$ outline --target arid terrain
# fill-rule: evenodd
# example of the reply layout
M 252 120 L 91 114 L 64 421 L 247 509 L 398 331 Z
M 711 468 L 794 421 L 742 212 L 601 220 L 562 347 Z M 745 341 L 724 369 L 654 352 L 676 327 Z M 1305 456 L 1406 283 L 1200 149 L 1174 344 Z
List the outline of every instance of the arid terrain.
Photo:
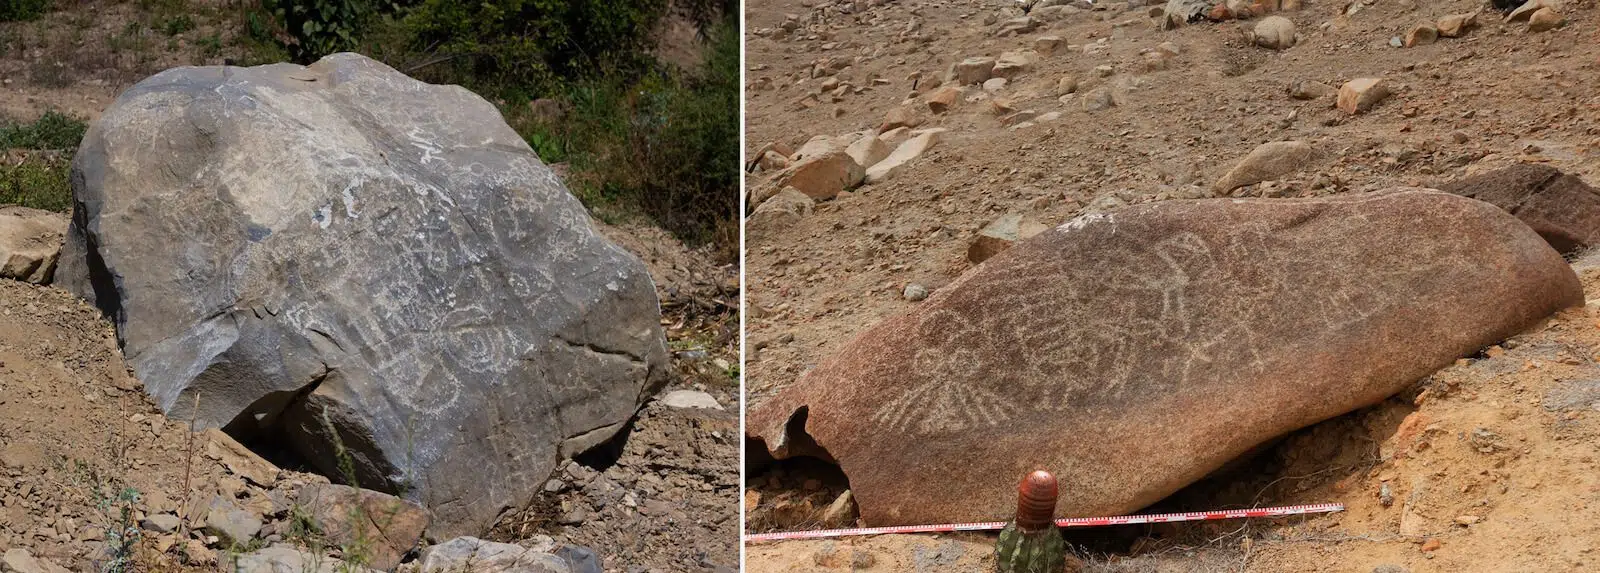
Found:
M 1593 2 L 1564 2 L 1561 26 L 1537 32 L 1474 0 L 1308 3 L 1272 14 L 1293 21 L 1295 44 L 1279 51 L 1254 44 L 1250 35 L 1262 18 L 1162 26 L 1162 7 L 1119 2 L 1041 3 L 1031 10 L 1032 28 L 1015 34 L 1022 7 L 1001 1 L 759 1 L 747 5 L 747 154 L 755 165 L 767 149 L 799 150 L 815 136 L 837 137 L 907 123 L 890 111 L 912 109 L 913 130 L 944 129 L 933 146 L 889 176 L 748 227 L 747 393 L 754 407 L 879 320 L 902 313 L 973 266 L 968 254 L 981 229 L 1008 213 L 1049 228 L 1086 211 L 1164 200 L 1223 196 L 1304 197 L 1434 185 L 1521 162 L 1541 162 L 1593 182 L 1600 181 L 1599 100 L 1586 90 L 1599 65 Z M 1445 369 L 1381 404 L 1310 427 L 1149 509 L 1175 511 L 1326 502 L 1344 502 L 1346 513 L 1299 518 L 1069 532 L 1089 571 L 1578 571 L 1594 569 L 1600 532 L 1585 520 L 1600 492 L 1594 477 L 1598 324 L 1593 306 L 1563 312 L 1543 325 Z M 748 570 L 972 571 L 992 568 L 992 535 L 899 536 L 759 544 L 748 547 Z M 752 466 L 744 494 L 751 532 L 824 527 L 823 511 L 849 486 L 837 470 L 803 460 Z M 949 109 L 935 114 L 926 103 L 955 63 L 1048 46 L 1000 86 L 967 86 Z M 1316 153 L 1287 174 L 1231 190 L 1213 191 L 1213 183 L 1260 143 L 1302 140 Z M 1359 114 L 1336 109 L 1334 91 L 1356 78 L 1382 78 L 1393 93 Z M 1477 11 L 1476 24 L 1460 35 L 1405 47 L 1413 27 Z M 1588 261 L 1577 263 L 1591 301 L 1600 293 L 1600 277 Z M 757 196 L 780 164 L 754 168 L 747 189 Z

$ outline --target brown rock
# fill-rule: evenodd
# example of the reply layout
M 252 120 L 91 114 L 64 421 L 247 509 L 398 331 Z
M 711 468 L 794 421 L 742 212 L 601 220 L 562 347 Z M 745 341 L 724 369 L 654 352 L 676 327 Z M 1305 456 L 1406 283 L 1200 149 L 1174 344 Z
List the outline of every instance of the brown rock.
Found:
M 877 133 L 867 133 L 846 147 L 846 154 L 864 168 L 869 168 L 886 157 L 892 152 L 893 146 L 877 137 Z
M 1290 20 L 1281 16 L 1269 16 L 1258 22 L 1253 31 L 1254 41 L 1257 45 L 1274 50 L 1282 50 L 1293 46 L 1296 42 L 1296 33 L 1294 23 Z
M 1331 86 L 1320 82 L 1308 80 L 1304 80 L 1293 83 L 1290 88 L 1290 94 L 1292 98 L 1303 100 L 1311 100 L 1323 98 L 1334 94 L 1338 91 Z
M 1555 29 L 1565 24 L 1566 19 L 1552 8 L 1542 8 L 1533 12 L 1529 18 L 1528 31 L 1531 33 L 1537 33 Z
M 69 573 L 69 570 L 58 565 L 47 559 L 41 559 L 34 556 L 26 549 L 20 548 L 12 548 L 5 551 L 4 555 L 0 559 L 0 565 L 4 565 L 3 570 L 12 573 Z
M 885 118 L 878 128 L 878 132 L 885 132 L 900 127 L 915 127 L 921 124 L 921 119 L 911 107 L 898 107 L 890 110 L 886 115 Z
M 964 60 L 954 65 L 954 79 L 961 85 L 968 85 L 979 84 L 991 78 L 996 61 L 994 58 L 982 57 L 972 57 Z
M 1477 11 L 1472 13 L 1456 14 L 1444 16 L 1437 21 L 1437 28 L 1440 36 L 1451 38 L 1459 37 L 1463 35 L 1468 31 L 1476 26 Z
M 1432 26 L 1423 24 L 1412 27 L 1407 33 L 1403 42 L 1405 47 L 1414 47 L 1420 45 L 1427 45 L 1436 42 L 1440 34 L 1439 30 Z
M 1308 144 L 1298 141 L 1280 141 L 1261 144 L 1255 148 L 1212 186 L 1212 192 L 1218 194 L 1229 192 L 1236 188 L 1276 179 L 1304 168 L 1314 158 L 1314 151 Z
M 1073 93 L 1077 90 L 1079 85 L 1075 76 L 1069 75 L 1065 75 L 1060 78 L 1057 83 L 1057 88 L 1056 95 L 1059 96 Z
M 280 470 L 273 464 L 246 448 L 221 430 L 212 427 L 205 432 L 206 441 L 205 450 L 207 457 L 220 463 L 233 474 L 262 487 L 271 488 L 276 484 Z
M 1600 193 L 1579 178 L 1544 164 L 1518 164 L 1509 167 L 1472 176 L 1439 186 L 1441 190 L 1494 204 L 1516 216 L 1546 240 L 1558 252 L 1569 254 L 1600 244 Z
M 1019 51 L 1009 51 L 1002 54 L 992 70 L 992 76 L 1009 80 L 1032 70 L 1038 59 L 1038 53 L 1032 50 L 1023 50 Z
M 760 203 L 746 221 L 746 230 L 750 235 L 757 237 L 784 230 L 810 215 L 814 207 L 814 201 L 806 195 L 792 188 L 784 188 L 776 194 Z
M 1555 0 L 1528 0 L 1505 16 L 1505 22 L 1516 22 L 1529 20 L 1534 13 L 1542 9 L 1548 8 L 1554 10 L 1560 9 Z
M 1020 214 L 1007 214 L 993 221 L 983 228 L 968 248 L 967 257 L 972 264 L 978 264 L 1009 248 L 1018 241 L 1028 239 L 1047 230 L 1045 225 L 1031 221 L 1025 221 Z
M 1380 78 L 1358 78 L 1347 82 L 1340 88 L 1336 104 L 1339 109 L 1353 115 L 1359 113 L 1368 111 L 1373 106 L 1390 95 L 1389 89 L 1386 83 Z
M 1042 36 L 1035 39 L 1034 46 L 1035 51 L 1044 56 L 1049 56 L 1053 55 L 1059 50 L 1068 45 L 1063 37 L 1050 35 L 1049 36 Z
M 361 540 L 371 552 L 371 560 L 367 565 L 380 570 L 393 570 L 401 561 L 403 555 L 418 545 L 431 519 L 428 510 L 417 504 L 388 494 L 336 484 L 310 484 L 299 490 L 298 501 L 319 531 L 333 544 L 349 545 Z
M 869 525 L 1005 520 L 1016 510 L 1016 481 L 1031 469 L 1051 469 L 1061 481 L 1057 515 L 1118 515 L 1138 510 L 1201 478 L 1242 453 L 1287 432 L 1381 401 L 1429 373 L 1517 332 L 1559 309 L 1584 303 L 1582 288 L 1572 269 L 1527 226 L 1491 205 L 1435 191 L 1404 189 L 1381 193 L 1307 199 L 1174 201 L 1135 205 L 1075 219 L 991 258 L 902 315 L 870 328 L 749 414 L 748 436 L 779 458 L 806 455 L 837 461 L 847 476 L 863 522 Z
M 790 166 L 791 162 L 788 158 L 775 151 L 768 150 L 761 154 L 758 164 L 764 171 L 779 171 Z
M 942 114 L 954 107 L 959 100 L 961 94 L 961 90 L 954 86 L 946 86 L 933 92 L 927 99 L 927 105 L 930 111 L 935 114 Z
M 865 169 L 853 160 L 844 150 L 835 150 L 822 155 L 801 161 L 775 176 L 775 185 L 779 191 L 784 187 L 792 187 L 815 200 L 824 200 L 832 198 L 842 191 L 852 188 L 861 183 L 865 175 Z
M 48 284 L 53 276 L 68 224 L 68 215 L 13 205 L 0 206 L 0 278 L 19 280 L 36 284 Z
M 1431 552 L 1436 551 L 1442 548 L 1442 542 L 1436 538 L 1427 538 L 1421 545 L 1420 549 L 1424 552 Z
M 1225 4 L 1216 4 L 1207 14 L 1207 18 L 1214 21 L 1225 21 L 1234 19 L 1235 15 Z
M 890 155 L 877 163 L 865 172 L 865 180 L 870 183 L 876 183 L 884 181 L 905 169 L 911 161 L 920 156 L 939 142 L 944 129 L 938 128 L 923 131 L 900 143 Z

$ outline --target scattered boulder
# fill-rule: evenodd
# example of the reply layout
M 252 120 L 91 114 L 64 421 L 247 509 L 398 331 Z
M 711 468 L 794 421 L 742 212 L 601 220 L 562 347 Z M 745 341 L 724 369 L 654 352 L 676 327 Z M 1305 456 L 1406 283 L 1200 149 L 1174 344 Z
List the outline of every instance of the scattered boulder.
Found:
M 661 399 L 662 404 L 668 407 L 683 409 L 700 409 L 725 410 L 714 397 L 704 391 L 690 390 L 674 390 L 664 395 Z
M 1358 78 L 1347 82 L 1339 89 L 1336 105 L 1340 110 L 1352 115 L 1368 111 L 1379 102 L 1388 97 L 1390 93 L 1387 83 L 1379 78 Z
M 399 564 L 403 555 L 418 545 L 431 520 L 428 510 L 418 504 L 379 492 L 335 484 L 309 484 L 300 490 L 297 500 L 317 529 L 331 542 L 344 546 L 359 541 L 366 543 L 371 553 L 369 565 L 380 570 L 391 570 Z
M 439 573 L 470 570 L 476 573 L 580 573 L 569 566 L 566 560 L 551 553 L 511 544 L 492 542 L 472 537 L 457 537 L 446 542 L 429 547 L 422 553 L 419 569 L 422 573 Z
M 1036 52 L 1044 56 L 1049 56 L 1053 55 L 1059 50 L 1067 46 L 1066 40 L 1060 36 L 1048 35 L 1036 38 L 1034 42 L 1034 48 Z
M 409 495 L 438 509 L 441 534 L 487 529 L 504 508 L 525 506 L 561 459 L 609 440 L 668 377 L 668 357 L 654 285 L 643 262 L 594 230 L 587 211 L 488 101 L 458 86 L 424 84 L 365 56 L 340 52 L 308 65 L 178 67 L 158 74 L 122 92 L 89 129 L 72 164 L 75 210 L 55 282 L 101 308 L 113 320 L 126 361 L 165 414 L 239 436 L 272 435 L 328 476 L 341 473 L 333 437 L 342 437 L 360 483 Z
M 1527 226 L 1492 205 L 1436 191 L 1401 188 L 1380 193 L 1303 199 L 1218 199 L 1149 203 L 1081 217 L 1021 243 L 977 267 L 910 311 L 872 327 L 749 413 L 747 434 L 778 459 L 804 455 L 837 461 L 848 478 L 863 523 L 873 526 L 1009 519 L 1014 511 L 1016 480 L 1033 469 L 1050 469 L 1061 482 L 1056 515 L 1125 515 L 1160 500 L 1257 446 L 1293 430 L 1381 401 L 1426 375 L 1522 330 L 1558 310 L 1584 303 L 1582 287 L 1572 269 Z
M 68 225 L 68 216 L 58 213 L 14 205 L 0 206 L 0 261 L 4 262 L 0 269 L 0 278 L 23 281 L 35 284 L 48 284 L 52 279 Z
M 759 235 L 780 231 L 797 223 L 811 213 L 814 207 L 814 200 L 807 195 L 791 187 L 784 187 L 774 195 L 759 203 L 747 220 L 747 232 L 753 235 Z
M 921 124 L 921 120 L 913 109 L 906 107 L 896 107 L 888 112 L 879 127 L 878 132 L 883 132 L 900 127 L 915 127 Z
M 889 156 L 876 164 L 866 172 L 865 180 L 869 183 L 878 183 L 888 179 L 904 169 L 907 164 L 912 160 L 919 157 L 929 149 L 938 143 L 940 135 L 946 130 L 939 128 L 924 131 L 900 144 Z
M 1261 144 L 1255 148 L 1213 185 L 1211 189 L 1213 193 L 1220 194 L 1229 192 L 1240 187 L 1276 179 L 1304 168 L 1314 157 L 1313 149 L 1306 143 L 1299 141 L 1280 141 Z
M 262 530 L 263 523 L 259 516 L 246 511 L 227 499 L 213 496 L 204 515 L 205 531 L 220 538 L 225 546 L 244 547 Z
M 961 85 L 967 85 L 980 84 L 990 78 L 997 62 L 994 58 L 982 57 L 972 57 L 955 64 L 954 68 L 956 81 Z
M 825 154 L 801 161 L 775 176 L 774 185 L 777 189 L 793 188 L 816 200 L 824 200 L 832 198 L 842 191 L 853 188 L 861 183 L 865 174 L 864 168 L 853 159 L 846 151 L 837 149 Z
M 1311 80 L 1303 80 L 1293 83 L 1290 87 L 1289 92 L 1291 97 L 1301 100 L 1313 100 L 1331 96 L 1335 94 L 1338 90 L 1324 83 Z
M 1045 225 L 1031 221 L 1027 221 L 1019 214 L 1007 214 L 991 222 L 980 231 L 967 250 L 967 258 L 973 264 L 979 264 L 1010 247 L 1017 242 L 1037 235 L 1048 229 Z
M 1505 16 L 1504 21 L 1509 23 L 1530 20 L 1533 14 L 1543 9 L 1559 10 L 1558 0 L 1527 0 L 1519 5 L 1513 10 Z
M 1186 23 L 1191 23 L 1203 18 L 1212 6 L 1211 0 L 1167 0 L 1164 11 L 1165 17 L 1163 23 L 1163 28 L 1170 29 Z
M 993 77 L 1004 78 L 1008 80 L 1013 79 L 1017 76 L 1032 70 L 1038 59 L 1038 53 L 1032 50 L 1004 52 L 998 60 L 992 70 Z
M 961 94 L 961 90 L 954 86 L 945 86 L 937 90 L 930 94 L 927 100 L 927 105 L 930 111 L 935 114 L 942 114 L 953 108 L 959 100 Z
M 177 530 L 181 524 L 181 520 L 175 515 L 167 513 L 161 513 L 147 515 L 140 523 L 142 529 L 158 533 L 170 533 Z
M 1600 194 L 1580 178 L 1544 164 L 1529 163 L 1516 165 L 1468 177 L 1438 186 L 1441 190 L 1494 204 L 1514 215 L 1538 233 L 1552 248 L 1564 254 L 1572 254 L 1600 244 Z
M 294 546 L 283 544 L 276 544 L 253 552 L 238 555 L 228 554 L 228 559 L 232 563 L 225 563 L 226 570 L 238 573 L 353 573 L 369 571 L 365 568 L 358 568 L 342 561 L 304 552 Z
M 925 300 L 929 294 L 927 287 L 917 283 L 908 283 L 904 288 L 902 292 L 902 297 L 906 300 L 914 302 Z
M 846 154 L 858 164 L 864 168 L 870 167 L 889 155 L 893 148 L 886 142 L 878 138 L 876 133 L 869 133 L 857 139 L 846 148 Z
M 1552 30 L 1560 27 L 1566 23 L 1565 18 L 1553 9 L 1549 8 L 1542 8 L 1533 12 L 1530 17 L 1527 30 L 1531 33 L 1537 33 Z
M 1440 36 L 1450 38 L 1460 37 L 1472 28 L 1476 27 L 1478 12 L 1448 15 L 1440 18 L 1435 24 Z
M 0 564 L 7 573 L 71 573 L 68 569 L 60 566 L 49 560 L 35 557 L 26 548 L 14 547 L 5 551 L 4 555 L 0 559 Z
M 1003 37 L 1030 33 L 1037 29 L 1039 24 L 1036 20 L 1028 16 L 1024 16 L 1004 21 L 996 32 L 996 36 Z
M 1436 42 L 1440 34 L 1439 30 L 1433 26 L 1425 24 L 1413 26 L 1407 33 L 1403 41 L 1405 47 L 1413 47 L 1421 45 L 1427 45 Z
M 1296 32 L 1294 23 L 1287 18 L 1280 16 L 1268 16 L 1256 24 L 1253 33 L 1255 43 L 1259 46 L 1275 50 L 1282 50 L 1293 46 L 1296 42 Z
M 1082 105 L 1084 110 L 1093 112 L 1108 109 L 1115 105 L 1115 101 L 1110 89 L 1101 86 L 1082 95 Z

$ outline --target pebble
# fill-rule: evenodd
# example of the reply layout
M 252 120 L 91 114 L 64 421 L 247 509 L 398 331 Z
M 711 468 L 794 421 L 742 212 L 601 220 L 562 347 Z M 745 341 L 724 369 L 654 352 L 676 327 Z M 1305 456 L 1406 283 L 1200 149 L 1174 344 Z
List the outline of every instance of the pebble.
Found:
M 1351 115 L 1368 111 L 1379 102 L 1391 95 L 1388 84 L 1380 78 L 1358 78 L 1346 82 L 1338 91 L 1337 108 Z

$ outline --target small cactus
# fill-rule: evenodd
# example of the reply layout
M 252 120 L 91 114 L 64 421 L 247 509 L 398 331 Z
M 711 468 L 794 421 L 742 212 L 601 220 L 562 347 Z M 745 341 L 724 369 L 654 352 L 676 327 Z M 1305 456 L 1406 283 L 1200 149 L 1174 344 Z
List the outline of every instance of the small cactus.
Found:
M 1040 470 L 1030 473 L 1019 485 L 1018 509 L 1016 518 L 1002 530 L 996 548 L 999 573 L 1060 573 L 1066 570 L 1065 542 L 1054 523 L 1054 511 L 1058 494 L 1056 478 L 1047 471 Z

